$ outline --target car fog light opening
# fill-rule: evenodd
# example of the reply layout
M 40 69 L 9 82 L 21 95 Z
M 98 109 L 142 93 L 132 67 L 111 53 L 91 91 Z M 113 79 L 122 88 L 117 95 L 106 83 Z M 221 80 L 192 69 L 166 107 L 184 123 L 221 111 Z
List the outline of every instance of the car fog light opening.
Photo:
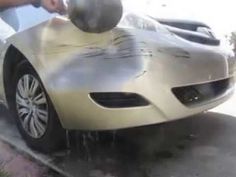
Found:
M 224 79 L 226 80 L 222 80 L 208 83 L 203 84 L 193 85 L 190 86 L 173 88 L 172 91 L 176 97 L 177 97 L 180 102 L 187 106 L 193 106 L 197 104 L 199 104 L 215 99 L 220 96 L 224 94 L 226 91 L 232 87 L 232 84 L 231 79 Z
M 151 104 L 146 100 L 146 99 L 139 95 L 134 93 L 113 92 L 106 92 L 104 93 L 90 93 L 90 97 L 98 104 L 104 107 L 111 108 L 127 108 L 134 107 L 147 106 Z

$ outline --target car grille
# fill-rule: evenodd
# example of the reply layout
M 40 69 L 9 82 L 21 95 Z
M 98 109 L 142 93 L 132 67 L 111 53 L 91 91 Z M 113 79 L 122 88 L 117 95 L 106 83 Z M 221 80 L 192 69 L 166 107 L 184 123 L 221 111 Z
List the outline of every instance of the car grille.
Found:
M 228 89 L 232 87 L 232 79 L 224 79 L 226 80 L 222 80 L 208 83 L 203 84 L 193 85 L 190 86 L 173 88 L 172 91 L 176 97 L 177 97 L 180 102 L 187 106 L 192 106 L 206 102 L 214 99 L 224 94 Z
M 199 22 L 189 21 L 184 21 L 184 19 L 181 23 L 181 21 L 172 20 L 160 19 L 156 19 L 159 23 L 170 26 L 186 30 L 193 31 L 197 31 L 198 26 L 199 27 L 203 27 L 210 28 L 209 26 L 203 23 Z
M 175 32 L 173 32 L 177 35 L 189 41 L 198 43 L 206 45 L 219 46 L 220 44 L 220 40 L 217 39 L 204 37 L 191 34 L 187 34 Z
M 111 108 L 126 108 L 143 106 L 147 106 L 150 104 L 146 99 L 139 95 L 134 93 L 133 93 L 114 92 L 110 93 L 90 93 L 90 97 L 98 104 L 104 107 Z

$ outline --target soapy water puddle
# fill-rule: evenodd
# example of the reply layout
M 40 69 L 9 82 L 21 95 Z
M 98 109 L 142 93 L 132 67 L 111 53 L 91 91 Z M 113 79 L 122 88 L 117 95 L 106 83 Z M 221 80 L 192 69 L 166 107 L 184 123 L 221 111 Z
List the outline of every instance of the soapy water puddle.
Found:
M 187 132 L 177 132 L 173 135 L 169 134 L 174 131 L 171 126 L 162 125 L 160 126 L 151 126 L 117 131 L 103 132 L 81 132 L 75 131 L 70 134 L 70 148 L 66 152 L 54 154 L 54 163 L 59 164 L 64 169 L 74 176 L 93 177 L 123 177 L 127 176 L 132 177 L 146 177 L 150 176 L 148 173 L 149 165 L 155 162 L 166 160 L 170 160 L 175 158 L 175 151 L 184 151 L 186 142 L 193 141 L 188 137 L 195 136 Z

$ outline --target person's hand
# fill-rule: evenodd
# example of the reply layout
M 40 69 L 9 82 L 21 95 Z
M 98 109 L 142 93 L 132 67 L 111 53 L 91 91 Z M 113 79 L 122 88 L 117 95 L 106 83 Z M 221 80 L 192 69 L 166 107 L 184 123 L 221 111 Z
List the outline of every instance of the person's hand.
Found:
M 55 12 L 60 14 L 64 14 L 66 12 L 66 8 L 63 2 L 63 0 L 42 0 L 41 3 L 42 7 L 46 9 L 48 12 L 53 13 Z

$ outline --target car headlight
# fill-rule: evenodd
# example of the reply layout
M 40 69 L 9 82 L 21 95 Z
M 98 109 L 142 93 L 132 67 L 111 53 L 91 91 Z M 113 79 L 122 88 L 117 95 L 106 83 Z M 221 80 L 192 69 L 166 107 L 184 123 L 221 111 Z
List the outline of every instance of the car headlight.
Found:
M 124 26 L 130 28 L 138 29 L 143 30 L 153 31 L 157 31 L 157 28 L 156 23 L 157 22 L 153 21 L 147 17 L 141 16 L 134 14 L 126 14 L 122 19 L 119 25 Z
M 209 29 L 211 28 L 203 27 L 198 27 L 197 30 L 197 32 L 201 33 L 205 35 L 210 38 L 216 39 L 216 35 L 214 34 L 213 30 Z

